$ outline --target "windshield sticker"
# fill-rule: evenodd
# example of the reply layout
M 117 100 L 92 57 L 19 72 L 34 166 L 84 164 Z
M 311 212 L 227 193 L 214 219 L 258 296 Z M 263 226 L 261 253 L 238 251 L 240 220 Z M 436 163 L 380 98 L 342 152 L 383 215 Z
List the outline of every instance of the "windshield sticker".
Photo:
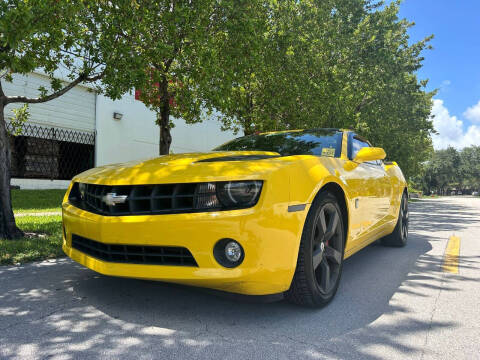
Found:
M 323 156 L 334 157 L 335 155 L 335 149 L 333 148 L 323 148 L 322 151 L 321 155 Z

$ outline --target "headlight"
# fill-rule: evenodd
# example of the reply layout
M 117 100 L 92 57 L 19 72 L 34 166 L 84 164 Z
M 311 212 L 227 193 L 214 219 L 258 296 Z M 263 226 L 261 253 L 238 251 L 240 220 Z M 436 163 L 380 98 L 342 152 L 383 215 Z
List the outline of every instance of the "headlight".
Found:
M 262 181 L 232 181 L 234 182 L 217 183 L 217 195 L 219 200 L 224 207 L 246 207 L 253 206 L 258 200 L 262 187 Z
M 195 198 L 195 209 L 202 209 L 217 208 L 221 206 L 217 197 L 216 192 L 216 183 L 202 183 L 197 185 L 195 192 L 196 193 Z
M 221 210 L 243 208 L 254 206 L 258 201 L 261 191 L 263 183 L 262 181 L 234 181 L 230 182 L 221 182 L 201 183 L 197 185 L 195 192 L 194 208 L 198 210 L 205 209 L 217 209 Z

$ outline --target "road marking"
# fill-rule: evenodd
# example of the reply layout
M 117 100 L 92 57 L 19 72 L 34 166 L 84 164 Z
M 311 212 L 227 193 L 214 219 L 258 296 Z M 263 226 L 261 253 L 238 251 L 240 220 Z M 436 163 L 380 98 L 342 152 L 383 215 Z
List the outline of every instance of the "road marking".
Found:
M 458 273 L 458 261 L 460 249 L 460 238 L 457 236 L 451 236 L 448 241 L 445 253 L 442 267 L 442 271 L 452 273 Z

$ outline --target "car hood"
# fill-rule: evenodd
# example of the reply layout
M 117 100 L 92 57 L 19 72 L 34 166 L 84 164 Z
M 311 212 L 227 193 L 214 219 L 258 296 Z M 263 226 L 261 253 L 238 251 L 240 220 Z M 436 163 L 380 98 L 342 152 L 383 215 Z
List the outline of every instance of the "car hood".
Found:
M 190 153 L 161 156 L 150 160 L 134 161 L 124 163 L 102 166 L 88 170 L 74 177 L 74 181 L 97 184 L 116 185 L 149 184 L 191 182 L 226 181 L 232 180 L 263 179 L 270 173 L 292 161 L 274 152 L 252 151 L 227 151 L 225 152 Z

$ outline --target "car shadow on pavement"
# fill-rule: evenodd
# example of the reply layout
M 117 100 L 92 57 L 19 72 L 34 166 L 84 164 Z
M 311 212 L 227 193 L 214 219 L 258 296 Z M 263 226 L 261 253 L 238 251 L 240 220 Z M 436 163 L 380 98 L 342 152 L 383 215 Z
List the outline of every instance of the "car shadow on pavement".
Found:
M 417 356 L 422 353 L 427 331 L 458 326 L 454 321 L 437 322 L 432 320 L 431 297 L 436 295 L 438 290 L 455 291 L 455 285 L 441 273 L 441 256 L 431 254 L 432 242 L 440 240 L 429 235 L 425 219 L 433 229 L 443 223 L 443 215 L 431 215 L 433 205 L 424 202 L 412 206 L 412 227 L 408 246 L 404 248 L 387 248 L 377 245 L 372 245 L 346 260 L 341 284 L 334 302 L 322 309 L 305 309 L 283 301 L 267 303 L 222 296 L 201 289 L 164 283 L 107 277 L 96 274 L 66 259 L 56 262 L 31 265 L 21 268 L 0 268 L 0 358 L 10 359 L 25 354 L 35 357 L 84 358 L 107 357 L 136 358 L 273 358 L 324 358 L 381 359 L 371 348 L 392 349 L 407 356 Z M 408 315 L 419 308 L 401 300 L 406 296 L 414 297 L 416 305 L 425 303 L 424 313 L 414 319 Z M 456 227 L 463 223 L 454 215 L 462 210 L 453 208 L 441 210 Z M 461 266 L 472 266 L 479 260 L 464 258 Z M 412 335 L 418 337 L 418 343 L 405 343 L 403 339 Z M 478 281 L 465 277 L 464 281 Z

